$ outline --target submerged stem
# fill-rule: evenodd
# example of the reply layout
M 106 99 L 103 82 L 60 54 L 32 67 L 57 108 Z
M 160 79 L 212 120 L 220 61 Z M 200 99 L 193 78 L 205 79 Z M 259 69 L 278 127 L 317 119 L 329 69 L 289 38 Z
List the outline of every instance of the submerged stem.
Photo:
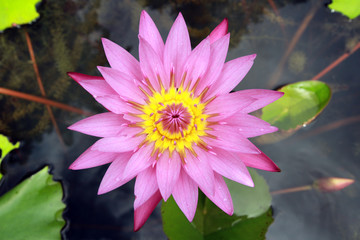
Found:
M 278 65 L 275 70 L 270 79 L 268 85 L 271 88 L 275 86 L 279 80 L 281 76 L 288 58 L 292 52 L 300 38 L 306 29 L 310 22 L 314 16 L 320 5 L 318 1 L 310 10 L 306 16 L 296 32 L 290 42 Z
M 296 192 L 311 190 L 313 189 L 313 186 L 311 185 L 307 185 L 303 186 L 297 187 L 285 189 L 274 191 L 271 192 L 271 195 L 276 195 L 289 193 Z
M 30 37 L 27 31 L 25 29 L 24 32 L 31 60 L 32 61 L 34 70 L 39 88 L 43 97 L 46 97 L 44 86 L 43 86 L 39 71 L 35 57 Z M 50 118 L 55 129 L 59 139 L 62 145 L 65 146 L 63 138 L 57 123 L 55 119 L 54 115 L 50 106 L 46 104 L 46 108 L 50 116 Z
M 360 42 L 358 42 L 353 49 L 349 52 L 345 53 L 338 58 L 329 65 L 319 73 L 311 79 L 316 80 L 317 80 L 324 76 L 326 74 L 338 65 L 343 61 L 346 59 L 352 54 L 359 49 L 360 49 Z
M 0 87 L 0 94 L 8 95 L 11 96 L 23 99 L 30 101 L 36 102 L 47 105 L 59 108 L 70 112 L 74 112 L 83 115 L 89 116 L 94 115 L 91 113 L 62 103 L 47 99 L 47 98 L 40 97 L 25 93 Z

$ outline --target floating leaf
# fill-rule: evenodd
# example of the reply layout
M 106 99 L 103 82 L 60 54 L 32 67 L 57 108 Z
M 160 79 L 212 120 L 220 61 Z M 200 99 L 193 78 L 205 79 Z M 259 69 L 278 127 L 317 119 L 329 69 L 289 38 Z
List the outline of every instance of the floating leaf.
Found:
M 360 14 L 360 1 L 358 0 L 332 0 L 332 3 L 328 5 L 329 8 L 335 11 L 340 12 L 351 19 L 353 19 L 359 16 Z
M 7 154 L 14 149 L 15 149 L 19 148 L 20 144 L 20 142 L 18 142 L 15 144 L 13 144 L 9 141 L 7 137 L 1 134 L 0 135 L 0 148 L 1 152 L 0 159 L 0 164 Z M 2 177 L 2 175 L 0 171 L 0 180 Z
M 251 174 L 254 180 L 255 188 L 246 187 L 238 183 L 227 181 L 233 200 L 235 210 L 233 216 L 229 216 L 221 210 L 200 192 L 198 205 L 193 222 L 189 222 L 177 205 L 173 198 L 169 198 L 162 206 L 163 228 L 170 240 L 184 239 L 195 240 L 201 239 L 206 240 L 224 239 L 251 240 L 265 239 L 265 235 L 268 227 L 273 222 L 272 213 L 270 208 L 271 198 L 268 188 L 264 179 L 252 169 Z
M 39 15 L 36 9 L 35 5 L 42 0 L 25 0 L 27 1 L 21 0 L 0 0 L 0 31 L 6 30 L 4 29 L 18 25 L 30 23 L 39 17 Z
M 248 187 L 233 181 L 226 179 L 226 183 L 230 191 L 234 204 L 234 213 L 239 216 L 246 216 L 250 218 L 259 216 L 267 211 L 271 205 L 272 198 L 270 193 L 269 188 L 264 178 L 260 175 L 253 169 L 248 169 L 254 182 L 255 188 Z
M 285 93 L 283 97 L 276 101 L 268 105 L 262 109 L 262 119 L 277 127 L 281 130 L 295 130 L 312 121 L 327 105 L 331 97 L 331 91 L 328 85 L 319 81 L 303 81 L 287 85 L 278 90 Z
M 14 240 L 29 239 L 29 235 L 33 239 L 61 239 L 61 235 L 60 232 L 65 223 L 65 222 L 61 216 L 65 206 L 62 201 L 62 188 L 60 183 L 52 181 L 52 177 L 48 172 L 48 167 L 46 167 L 21 183 L 7 193 L 0 197 L 0 227 L 1 239 L 10 239 Z

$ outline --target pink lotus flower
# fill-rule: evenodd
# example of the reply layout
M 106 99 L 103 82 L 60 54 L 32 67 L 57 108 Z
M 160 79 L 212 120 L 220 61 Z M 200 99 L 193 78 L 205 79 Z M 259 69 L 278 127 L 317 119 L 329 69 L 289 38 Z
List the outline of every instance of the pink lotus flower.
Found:
M 98 114 L 75 123 L 69 129 L 102 138 L 87 150 L 71 165 L 69 169 L 83 169 L 111 163 L 100 185 L 98 194 L 103 194 L 121 186 L 135 177 L 134 230 L 140 229 L 161 199 L 167 200 L 171 195 L 190 222 L 196 211 L 198 196 L 198 188 L 221 209 L 229 215 L 233 214 L 233 204 L 223 176 L 232 180 L 251 187 L 254 185 L 247 167 L 252 167 L 269 171 L 279 171 L 278 167 L 263 153 L 246 138 L 273 132 L 278 129 L 265 122 L 248 114 L 280 98 L 282 93 L 269 90 L 246 90 L 229 93 L 245 76 L 253 64 L 255 54 L 238 58 L 225 63 L 230 35 L 227 31 L 228 23 L 225 18 L 195 49 L 191 49 L 189 35 L 183 16 L 179 14 L 170 31 L 165 44 L 150 16 L 144 10 L 140 17 L 139 38 L 139 61 L 118 45 L 106 39 L 102 39 L 105 52 L 111 67 L 98 67 L 103 77 L 97 77 L 76 73 L 68 73 L 100 103 L 110 112 Z

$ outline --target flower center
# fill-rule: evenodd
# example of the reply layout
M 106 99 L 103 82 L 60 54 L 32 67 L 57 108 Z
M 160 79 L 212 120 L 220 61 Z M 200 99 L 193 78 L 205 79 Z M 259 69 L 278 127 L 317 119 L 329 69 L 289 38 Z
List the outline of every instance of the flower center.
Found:
M 190 110 L 181 103 L 179 104 L 171 103 L 173 104 L 166 105 L 164 109 L 158 111 L 159 115 L 159 119 L 154 124 L 158 123 L 157 126 L 161 134 L 166 137 L 170 139 L 177 139 L 181 137 L 183 138 L 189 131 L 191 127 L 191 123 L 193 122 L 193 114 L 188 111 Z
M 186 148 L 192 152 L 192 145 L 194 144 L 201 145 L 203 142 L 200 137 L 206 135 L 205 130 L 207 130 L 207 122 L 206 120 L 209 116 L 203 113 L 205 108 L 206 103 L 202 103 L 200 97 L 194 97 L 193 92 L 186 89 L 171 87 L 168 90 L 162 89 L 161 92 L 153 92 L 152 96 L 148 96 L 147 104 L 143 105 L 142 110 L 143 114 L 139 115 L 143 121 L 136 126 L 143 128 L 142 134 L 146 135 L 145 143 L 148 142 L 153 142 L 155 147 L 154 153 L 158 154 L 162 153 L 168 149 L 171 155 L 174 150 L 184 156 Z

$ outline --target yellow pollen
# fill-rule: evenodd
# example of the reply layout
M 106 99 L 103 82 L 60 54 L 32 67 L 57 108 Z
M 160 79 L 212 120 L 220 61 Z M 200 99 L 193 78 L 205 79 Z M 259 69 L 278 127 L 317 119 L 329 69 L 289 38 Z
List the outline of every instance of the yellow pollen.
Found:
M 201 96 L 195 98 L 193 91 L 189 91 L 187 86 L 184 90 L 183 85 L 176 89 L 171 82 L 169 90 L 165 90 L 161 84 L 161 92 L 154 92 L 150 97 L 148 94 L 146 104 L 140 106 L 134 105 L 137 109 L 142 111 L 142 114 L 136 114 L 143 120 L 131 126 L 136 127 L 140 127 L 144 130 L 140 134 L 146 135 L 145 143 L 154 143 L 153 155 L 157 156 L 168 150 L 171 157 L 173 151 L 177 151 L 181 159 L 185 158 L 185 150 L 188 149 L 190 153 L 196 154 L 191 146 L 199 144 L 203 149 L 207 149 L 200 137 L 209 135 L 204 131 L 207 130 L 207 120 L 210 116 L 204 113 L 206 103 L 201 102 Z

